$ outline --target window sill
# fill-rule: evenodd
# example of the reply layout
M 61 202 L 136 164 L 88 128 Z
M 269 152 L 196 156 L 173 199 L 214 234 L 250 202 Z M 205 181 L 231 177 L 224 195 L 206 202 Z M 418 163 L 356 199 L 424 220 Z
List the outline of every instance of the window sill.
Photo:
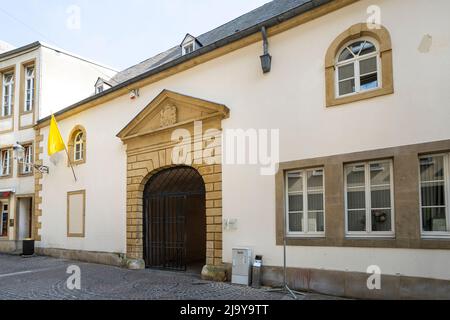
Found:
M 422 234 L 421 236 L 423 240 L 450 240 L 450 234 L 446 233 L 448 234 L 438 233 L 440 234 Z
M 73 161 L 72 164 L 74 166 L 79 166 L 84 164 L 87 162 L 84 160 L 80 160 L 82 161 Z M 68 163 L 69 168 L 70 167 L 70 163 Z
M 26 177 L 30 177 L 34 176 L 34 175 L 33 171 L 32 173 L 20 174 L 18 174 L 18 177 L 21 178 Z
M 14 118 L 13 117 L 13 115 L 9 115 L 11 116 L 0 116 L 0 120 L 6 120 Z
M 298 234 L 294 235 L 288 234 L 287 236 L 286 234 L 286 239 L 291 240 L 298 240 L 317 239 L 325 239 L 327 235 L 323 234 L 304 234 L 302 235 Z
M 9 176 L 0 176 L 0 180 L 3 179 L 8 179 L 12 178 L 12 175 L 7 175 Z
M 393 86 L 389 86 L 391 87 L 386 87 L 372 90 L 359 93 L 346 96 L 339 98 L 331 98 L 327 100 L 326 107 L 332 107 L 355 102 L 369 99 L 381 96 L 392 94 L 394 93 L 394 89 Z
M 34 110 L 33 109 L 29 111 L 22 111 L 21 110 L 20 115 L 25 115 L 32 114 Z
M 369 239 L 388 240 L 394 240 L 395 238 L 395 234 L 391 234 L 373 235 L 369 234 L 365 235 L 359 234 L 358 235 L 346 234 L 345 238 L 348 240 L 365 240 Z

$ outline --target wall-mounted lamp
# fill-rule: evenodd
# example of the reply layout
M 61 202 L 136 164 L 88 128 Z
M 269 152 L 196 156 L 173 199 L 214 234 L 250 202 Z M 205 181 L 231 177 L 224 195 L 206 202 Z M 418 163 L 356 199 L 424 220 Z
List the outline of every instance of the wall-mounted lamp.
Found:
M 269 50 L 269 46 L 266 28 L 263 26 L 261 30 L 263 40 L 264 54 L 259 58 L 261 58 L 261 62 L 263 73 L 269 73 L 271 70 L 271 64 L 272 58 L 268 51 Z
M 134 100 L 140 96 L 140 94 L 139 89 L 132 89 L 134 90 L 130 90 L 130 99 L 133 100 Z
M 14 158 L 18 161 L 18 163 L 23 165 L 24 166 L 28 167 L 32 167 L 42 173 L 48 174 L 49 172 L 49 167 L 41 165 L 37 165 L 33 163 L 27 163 L 25 157 L 25 148 L 17 142 L 13 147 Z

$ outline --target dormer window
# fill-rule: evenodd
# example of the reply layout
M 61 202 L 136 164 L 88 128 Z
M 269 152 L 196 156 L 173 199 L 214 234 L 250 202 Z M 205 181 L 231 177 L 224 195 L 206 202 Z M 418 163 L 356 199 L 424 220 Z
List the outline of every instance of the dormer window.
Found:
M 184 44 L 183 51 L 183 55 L 189 54 L 190 53 L 194 51 L 195 50 L 195 46 L 194 42 L 190 42 L 192 43 L 189 43 L 185 45 Z
M 186 55 L 191 53 L 198 49 L 198 48 L 202 46 L 201 44 L 196 38 L 189 34 L 187 34 L 181 44 L 182 51 L 182 55 Z
M 108 89 L 112 87 L 113 86 L 104 79 L 100 78 L 99 77 L 95 85 L 95 94 L 99 94 Z
M 103 84 L 99 84 L 101 85 L 96 86 L 96 92 L 94 93 L 98 94 L 104 91 L 104 87 Z

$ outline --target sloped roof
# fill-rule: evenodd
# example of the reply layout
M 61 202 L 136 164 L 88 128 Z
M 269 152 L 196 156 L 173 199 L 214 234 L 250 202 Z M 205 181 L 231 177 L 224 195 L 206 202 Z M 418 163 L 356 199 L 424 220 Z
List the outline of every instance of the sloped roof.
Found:
M 128 89 L 132 85 L 140 81 L 180 65 L 190 60 L 201 56 L 256 33 L 261 32 L 261 27 L 271 28 L 295 17 L 306 13 L 319 7 L 333 2 L 338 0 L 275 0 L 198 37 L 202 41 L 203 47 L 183 56 L 181 54 L 181 47 L 178 45 L 168 50 L 142 62 L 119 73 L 109 81 L 115 86 L 100 93 L 86 98 L 55 113 L 56 118 L 64 115 L 69 116 L 68 112 L 89 104 L 91 107 L 95 106 L 95 101 L 99 100 L 119 90 Z M 38 121 L 38 126 L 45 126 L 49 124 L 50 118 L 49 116 Z M 334 10 L 359 0 L 341 0 L 343 5 L 337 5 Z M 241 29 L 235 28 L 239 25 Z
M 41 41 L 38 41 L 1 53 L 0 54 L 0 59 L 7 59 L 14 55 L 24 53 L 42 47 L 52 50 L 56 52 L 70 56 L 77 59 L 82 60 L 88 63 L 96 65 L 106 69 L 110 69 L 111 71 L 118 72 L 114 68 L 107 66 L 89 59 L 82 57 L 78 55 L 52 45 L 46 43 Z
M 240 32 L 293 9 L 312 1 L 313 0 L 274 0 L 231 21 L 201 35 L 196 38 L 203 46 L 207 46 L 232 35 Z M 176 59 L 182 56 L 181 47 L 177 45 L 168 50 L 120 72 L 111 79 L 112 84 L 116 85 L 131 79 L 144 73 Z

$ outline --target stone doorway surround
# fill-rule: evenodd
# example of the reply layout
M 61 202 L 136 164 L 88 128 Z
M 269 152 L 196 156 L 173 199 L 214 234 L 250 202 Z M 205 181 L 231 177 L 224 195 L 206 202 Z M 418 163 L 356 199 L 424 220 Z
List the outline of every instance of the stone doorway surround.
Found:
M 229 117 L 229 110 L 226 106 L 173 92 L 164 90 L 117 135 L 127 147 L 127 260 L 130 268 L 141 268 L 145 265 L 143 261 L 143 194 L 145 186 L 151 177 L 161 170 L 179 165 L 174 162 L 172 155 L 174 148 L 181 145 L 191 145 L 192 152 L 187 155 L 195 161 L 189 165 L 197 170 L 204 180 L 206 191 L 206 226 L 207 230 L 206 257 L 207 266 L 213 269 L 222 265 L 222 176 L 221 153 L 221 135 L 208 135 L 208 130 L 213 129 L 222 131 L 221 121 Z M 191 141 L 172 141 L 172 133 L 178 129 L 189 132 L 192 137 Z M 197 121 L 202 123 L 202 131 L 200 136 L 195 134 L 194 125 Z M 208 154 L 210 158 L 214 158 L 214 163 L 202 161 L 204 154 Z

